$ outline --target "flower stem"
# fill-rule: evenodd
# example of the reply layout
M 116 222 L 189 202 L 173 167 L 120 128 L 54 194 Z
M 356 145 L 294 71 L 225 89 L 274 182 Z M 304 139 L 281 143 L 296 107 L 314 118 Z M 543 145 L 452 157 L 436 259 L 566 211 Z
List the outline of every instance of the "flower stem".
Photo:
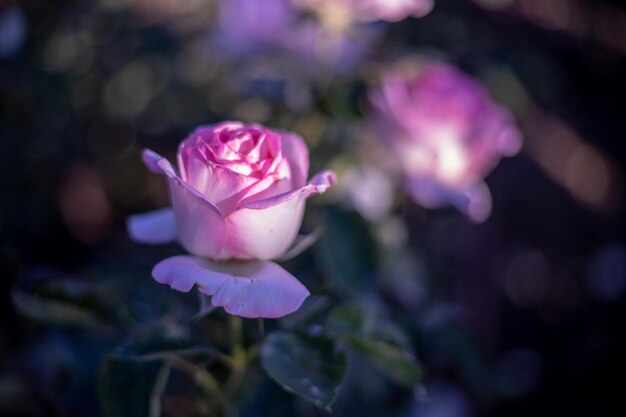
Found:
M 172 366 L 173 365 L 169 362 L 162 363 L 160 368 L 153 388 L 150 396 L 150 400 L 149 404 L 150 408 L 150 417 L 161 417 L 161 398 L 166 387 L 170 374 Z
M 216 406 L 226 411 L 227 406 L 224 402 L 224 394 L 217 381 L 208 371 L 176 355 L 168 355 L 167 362 L 174 368 L 186 374 L 215 401 Z
M 231 315 L 229 318 L 229 323 L 232 343 L 231 352 L 231 356 L 234 362 L 234 367 L 237 367 L 242 364 L 246 362 L 246 353 L 245 348 L 243 344 L 243 322 L 241 318 L 237 316 Z
M 265 334 L 264 324 L 264 320 L 263 318 L 259 318 L 257 319 L 258 327 L 259 337 L 261 340 L 263 339 Z
M 224 412 L 225 416 L 235 415 L 231 409 L 233 400 L 242 383 L 247 372 L 251 357 L 250 352 L 245 349 L 243 342 L 243 322 L 241 318 L 237 316 L 230 316 L 229 321 L 232 343 L 230 360 L 228 361 L 231 372 L 223 387 L 223 396 Z

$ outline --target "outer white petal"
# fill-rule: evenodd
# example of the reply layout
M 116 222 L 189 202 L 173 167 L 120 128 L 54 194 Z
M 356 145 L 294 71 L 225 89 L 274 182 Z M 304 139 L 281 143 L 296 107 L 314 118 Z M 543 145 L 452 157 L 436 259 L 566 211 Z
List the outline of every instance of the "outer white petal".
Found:
M 155 266 L 152 273 L 157 282 L 168 285 L 178 291 L 189 292 L 196 284 L 202 293 L 212 296 L 212 304 L 217 307 L 223 307 L 230 314 L 251 318 L 275 318 L 284 316 L 297 310 L 310 293 L 295 277 L 275 263 L 266 261 L 236 262 L 215 262 L 190 256 L 175 256 L 164 260 Z
M 144 163 L 153 171 L 165 174 L 168 178 L 172 206 L 174 211 L 178 238 L 182 245 L 190 252 L 196 255 L 217 259 L 224 256 L 224 244 L 226 240 L 226 224 L 219 209 L 196 189 L 179 177 L 169 161 L 150 150 L 145 150 L 143 154 Z
M 324 192 L 337 181 L 333 172 L 325 171 L 318 174 L 306 185 L 296 190 L 269 198 L 245 204 L 226 218 L 228 233 L 226 248 L 227 252 L 236 258 L 245 259 L 272 259 L 283 255 L 293 243 L 300 228 L 304 211 L 306 199 L 312 195 Z
M 129 216 L 127 220 L 127 229 L 131 238 L 137 242 L 149 244 L 157 244 L 168 243 L 176 240 L 176 229 L 174 213 L 170 207 L 142 214 Z

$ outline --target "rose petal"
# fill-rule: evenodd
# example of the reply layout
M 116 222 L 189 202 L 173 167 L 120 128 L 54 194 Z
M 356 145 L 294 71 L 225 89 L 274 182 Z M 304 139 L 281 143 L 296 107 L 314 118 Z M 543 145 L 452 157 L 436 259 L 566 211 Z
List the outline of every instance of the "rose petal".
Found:
M 130 236 L 135 242 L 150 244 L 157 244 L 168 243 L 176 240 L 176 229 L 174 213 L 170 207 L 169 207 L 147 213 L 129 216 L 127 220 L 127 229 Z
M 283 157 L 290 163 L 293 188 L 301 187 L 306 184 L 309 168 L 309 157 L 308 148 L 301 137 L 293 134 L 283 133 L 281 144 Z
M 212 304 L 217 307 L 224 307 L 228 313 L 249 318 L 275 318 L 284 316 L 297 310 L 309 294 L 308 290 L 294 277 L 274 262 L 256 261 L 241 263 L 230 262 L 218 263 L 190 256 L 176 256 L 163 260 L 155 266 L 152 273 L 155 280 L 160 283 L 165 284 L 178 291 L 187 292 L 196 284 L 202 293 L 212 296 Z
M 234 257 L 244 259 L 270 259 L 278 257 L 285 253 L 296 237 L 302 221 L 306 199 L 314 193 L 323 193 L 336 182 L 336 176 L 330 171 L 325 171 L 316 175 L 310 183 L 296 190 L 273 197 L 258 201 L 245 204 L 225 219 L 228 225 L 228 238 L 226 244 L 226 250 Z
M 394 72 L 390 72 L 383 75 L 383 82 L 379 89 L 370 91 L 369 95 L 369 99 L 372 105 L 377 108 L 385 123 L 394 128 L 407 132 L 411 132 L 411 123 L 413 119 L 408 113 L 412 108 L 411 103 L 412 103 L 410 91 L 403 85 L 401 75 Z
M 179 145 L 178 162 L 181 178 L 199 191 L 210 201 L 217 206 L 224 217 L 228 216 L 243 201 L 255 200 L 271 197 L 303 186 L 306 182 L 306 171 L 308 167 L 308 152 L 302 139 L 290 133 L 271 131 L 259 125 L 245 125 L 238 123 L 225 123 L 218 126 L 206 126 L 196 129 Z M 282 153 L 283 141 L 287 152 L 295 161 L 287 160 Z
M 144 163 L 152 173 L 156 173 L 158 174 L 162 173 L 162 169 L 159 167 L 158 163 L 163 157 L 153 151 L 148 149 L 144 149 L 142 153 L 142 160 Z
M 488 188 L 484 182 L 479 182 L 469 185 L 457 188 L 446 187 L 439 183 L 431 180 L 421 179 L 417 180 L 409 180 L 407 184 L 408 191 L 418 203 L 427 208 L 436 208 L 448 205 L 455 207 L 469 218 L 472 222 L 480 223 L 484 222 L 490 215 L 492 204 L 492 199 Z
M 362 216 L 371 221 L 380 221 L 386 217 L 392 208 L 395 190 L 395 186 L 392 179 L 387 173 L 372 166 L 363 165 L 349 168 L 343 175 L 342 187 L 346 204 L 359 212 Z
M 489 190 L 485 183 L 481 181 L 465 189 L 462 194 L 463 196 L 456 205 L 458 209 L 465 213 L 474 223 L 482 223 L 490 216 L 492 207 L 492 198 Z
M 182 147 L 178 156 L 181 169 L 181 178 L 203 194 L 206 198 L 219 208 L 221 213 L 225 216 L 234 210 L 237 204 L 244 196 L 248 194 L 250 188 L 255 187 L 260 181 L 256 178 L 238 173 L 227 168 L 219 166 L 203 157 L 198 148 Z
M 237 207 L 241 206 L 247 202 L 256 201 L 276 196 L 294 189 L 289 178 L 278 179 L 272 176 L 270 177 L 266 177 L 249 188 L 241 197 L 237 204 Z
M 297 196 L 307 198 L 314 193 L 321 194 L 327 191 L 336 181 L 336 175 L 331 170 L 325 170 L 315 175 L 308 184 L 298 189 L 269 198 L 252 202 L 245 203 L 238 208 L 239 210 L 243 209 L 262 210 L 281 204 L 292 199 Z
M 316 243 L 321 236 L 323 232 L 323 227 L 317 227 L 313 232 L 307 235 L 298 235 L 295 241 L 285 254 L 284 254 L 277 260 L 283 262 L 294 258 L 309 248 Z
M 259 183 L 258 179 L 243 175 L 233 171 L 208 163 L 204 167 L 200 175 L 193 176 L 196 187 L 203 192 L 207 199 L 214 202 L 221 212 L 226 216 L 235 209 L 237 204 L 250 188 L 254 187 Z
M 180 178 L 168 161 L 152 151 L 144 150 L 144 161 L 148 160 L 149 168 L 158 167 L 160 172 L 168 175 L 171 200 L 175 215 L 177 233 L 181 244 L 190 252 L 196 255 L 217 259 L 222 258 L 226 256 L 223 250 L 226 239 L 226 224 L 218 208 L 197 190 Z
M 359 20 L 367 22 L 377 20 L 383 20 L 389 22 L 397 22 L 409 17 L 422 17 L 431 12 L 434 7 L 434 0 L 407 0 L 401 1 L 377 0 L 361 1 L 361 3 L 357 2 L 358 12 L 357 16 Z
M 276 258 L 285 253 L 295 238 L 302 222 L 306 198 L 293 198 L 283 203 L 263 210 L 251 209 L 243 209 L 233 212 L 226 220 L 229 233 L 226 244 L 226 251 L 237 259 L 271 259 Z

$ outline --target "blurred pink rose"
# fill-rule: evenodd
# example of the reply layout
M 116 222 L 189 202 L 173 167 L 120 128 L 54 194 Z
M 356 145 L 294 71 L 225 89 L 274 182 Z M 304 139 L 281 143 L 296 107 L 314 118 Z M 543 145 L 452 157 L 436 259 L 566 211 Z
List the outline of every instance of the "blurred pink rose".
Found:
M 362 24 L 356 16 L 357 10 L 355 0 L 291 0 L 295 8 L 305 13 L 291 39 L 293 49 L 296 54 L 302 56 L 303 61 L 307 63 L 312 62 L 310 69 L 318 73 L 320 69 L 316 64 L 322 64 L 322 68 L 330 68 L 335 71 L 342 72 L 349 72 L 354 70 L 355 66 L 364 59 L 372 45 L 383 35 L 382 29 L 374 25 Z
M 394 22 L 402 20 L 408 17 L 422 17 L 431 12 L 434 6 L 434 0 L 356 0 L 359 6 L 358 15 L 361 20 L 365 21 L 382 20 L 390 22 Z
M 384 26 L 374 23 L 381 20 L 390 22 L 399 21 L 408 17 L 422 17 L 432 10 L 434 0 L 290 0 L 293 7 L 304 13 L 295 30 L 290 31 L 289 43 L 295 53 L 301 56 L 303 61 L 307 63 L 312 62 L 311 69 L 318 74 L 320 69 L 316 64 L 322 64 L 323 69 L 329 68 L 338 72 L 351 72 L 371 52 L 373 46 L 384 36 Z
M 414 17 L 422 17 L 429 13 L 434 7 L 434 0 L 291 0 L 296 6 L 314 11 L 321 14 L 324 20 L 330 22 L 335 26 L 342 25 L 346 25 L 353 21 L 369 22 L 379 20 L 391 22 L 399 21 L 411 16 Z
M 178 152 L 179 172 L 164 158 L 149 150 L 143 152 L 143 161 L 152 172 L 165 174 L 168 178 L 172 208 L 128 218 L 130 236 L 142 243 L 164 243 L 177 239 L 193 256 L 180 256 L 167 259 L 158 264 L 152 272 L 156 280 L 182 291 L 189 291 L 195 283 L 202 292 L 213 296 L 213 305 L 224 306 L 229 313 L 249 317 L 278 317 L 294 311 L 308 295 L 308 291 L 289 273 L 268 260 L 283 255 L 293 244 L 301 225 L 306 199 L 313 194 L 325 192 L 335 181 L 335 175 L 329 171 L 318 173 L 307 183 L 309 163 L 307 146 L 296 134 L 271 130 L 259 125 L 246 125 L 236 122 L 225 122 L 216 125 L 200 127 L 180 144 Z M 216 262 L 230 260 L 255 260 L 245 264 L 233 262 Z
M 494 103 L 480 85 L 468 76 L 449 66 L 438 63 L 430 63 L 411 73 L 398 70 L 389 70 L 382 78 L 381 86 L 370 92 L 369 97 L 374 110 L 372 115 L 381 135 L 395 155 L 404 173 L 408 192 L 423 206 L 430 208 L 453 204 L 475 222 L 482 222 L 489 216 L 491 209 L 491 196 L 483 179 L 497 164 L 502 157 L 516 154 L 521 146 L 521 137 L 509 112 Z

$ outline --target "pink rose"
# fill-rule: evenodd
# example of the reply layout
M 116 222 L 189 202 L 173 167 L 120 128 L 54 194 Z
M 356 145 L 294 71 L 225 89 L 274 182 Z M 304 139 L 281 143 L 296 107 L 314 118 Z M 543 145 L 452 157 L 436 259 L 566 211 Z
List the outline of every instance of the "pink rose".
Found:
M 381 20 L 392 22 L 400 21 L 408 17 L 422 17 L 431 12 L 434 6 L 434 0 L 360 0 L 356 2 L 359 6 L 359 18 L 364 21 Z
M 351 21 L 370 22 L 380 20 L 391 22 L 399 21 L 411 16 L 414 17 L 422 17 L 431 12 L 434 6 L 434 0 L 291 0 L 297 7 L 312 10 L 321 15 L 322 18 L 334 26 L 341 25 L 348 25 Z
M 491 195 L 483 179 L 498 163 L 501 157 L 515 155 L 521 147 L 521 138 L 513 118 L 508 111 L 494 103 L 480 85 L 468 76 L 449 66 L 438 63 L 430 63 L 411 72 L 392 70 L 385 73 L 380 87 L 371 91 L 369 96 L 373 109 L 372 117 L 380 133 L 398 161 L 405 177 L 407 190 L 421 205 L 431 208 L 452 204 L 477 223 L 483 221 L 489 216 L 491 208 Z
M 318 173 L 307 183 L 309 163 L 307 146 L 296 134 L 271 130 L 259 125 L 245 125 L 235 121 L 197 128 L 178 147 L 179 172 L 164 158 L 149 150 L 143 152 L 143 161 L 152 172 L 165 174 L 168 178 L 172 208 L 130 217 L 128 223 L 129 233 L 136 241 L 154 244 L 178 240 L 193 256 L 176 256 L 160 262 L 153 270 L 153 276 L 159 282 L 186 293 L 196 284 L 200 291 L 211 296 L 214 306 L 223 306 L 229 313 L 247 317 L 279 317 L 295 311 L 309 294 L 298 280 L 276 264 L 267 260 L 282 256 L 293 244 L 302 222 L 306 199 L 311 195 L 325 192 L 335 181 L 335 175 L 329 171 Z M 250 260 L 245 263 L 233 261 Z

